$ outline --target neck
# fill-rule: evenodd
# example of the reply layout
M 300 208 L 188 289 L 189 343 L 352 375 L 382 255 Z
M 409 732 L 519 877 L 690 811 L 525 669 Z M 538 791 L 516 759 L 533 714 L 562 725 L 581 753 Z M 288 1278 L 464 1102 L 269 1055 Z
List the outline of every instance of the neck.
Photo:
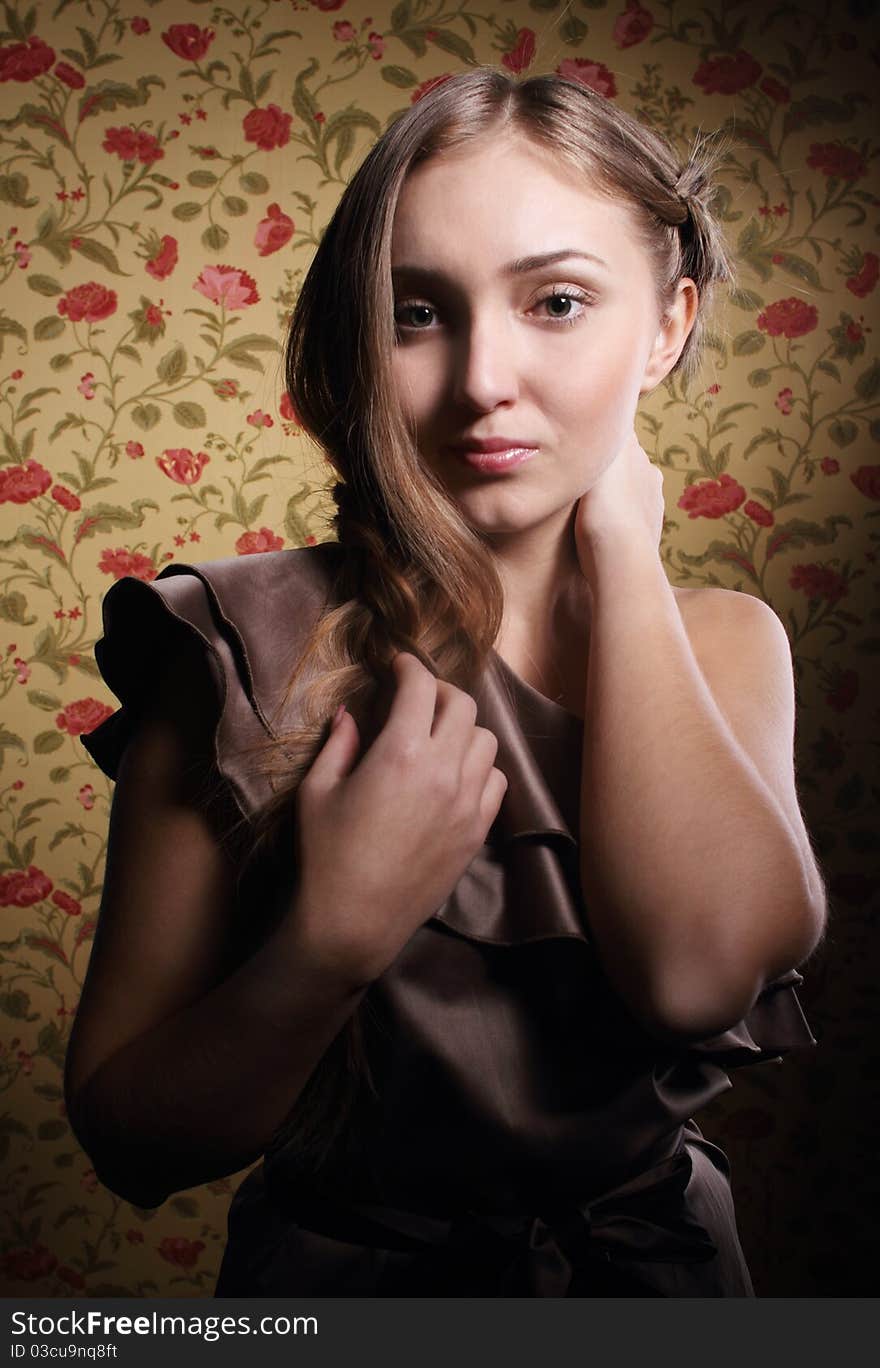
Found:
M 592 590 L 581 568 L 576 551 L 573 526 L 575 508 L 566 517 L 562 533 L 548 539 L 545 533 L 542 543 L 537 545 L 537 530 L 532 538 L 492 538 L 492 545 L 504 591 L 505 604 L 500 638 L 520 642 L 552 653 L 557 648 L 570 648 L 574 634 L 579 636 L 588 630 L 592 612 Z

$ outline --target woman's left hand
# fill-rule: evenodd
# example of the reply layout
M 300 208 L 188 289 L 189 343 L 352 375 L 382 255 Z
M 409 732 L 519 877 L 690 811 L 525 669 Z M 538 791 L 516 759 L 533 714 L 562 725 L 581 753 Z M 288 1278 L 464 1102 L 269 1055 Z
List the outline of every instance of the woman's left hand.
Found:
M 584 575 L 592 582 L 595 574 L 594 554 L 598 545 L 635 542 L 648 545 L 656 554 L 662 533 L 665 509 L 662 490 L 663 474 L 649 459 L 633 430 L 620 451 L 578 503 L 575 518 L 575 535 L 578 555 Z

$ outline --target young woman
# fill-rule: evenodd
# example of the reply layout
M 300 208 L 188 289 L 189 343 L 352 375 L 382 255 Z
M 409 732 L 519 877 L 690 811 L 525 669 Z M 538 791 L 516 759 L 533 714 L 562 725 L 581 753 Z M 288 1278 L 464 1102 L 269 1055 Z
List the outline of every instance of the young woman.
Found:
M 286 384 L 299 417 L 337 471 L 335 541 L 277 554 L 168 567 L 152 585 L 123 579 L 107 593 L 99 665 L 124 706 L 85 743 L 116 782 L 101 919 L 67 1060 L 66 1093 L 73 1126 L 104 1184 L 142 1206 L 263 1159 L 237 1190 L 217 1295 L 752 1296 L 723 1152 L 703 1138 L 692 1114 L 731 1084 L 726 1070 L 814 1043 L 794 990 L 825 925 L 824 891 L 799 810 L 793 764 L 793 685 L 787 636 L 773 611 L 745 593 L 670 587 L 660 561 L 662 482 L 633 433 L 637 401 L 676 369 L 693 374 L 712 287 L 731 274 L 713 204 L 711 149 L 699 141 L 683 164 L 665 141 L 589 89 L 548 75 L 518 82 L 490 67 L 449 78 L 388 127 L 349 184 L 319 246 L 290 323 Z

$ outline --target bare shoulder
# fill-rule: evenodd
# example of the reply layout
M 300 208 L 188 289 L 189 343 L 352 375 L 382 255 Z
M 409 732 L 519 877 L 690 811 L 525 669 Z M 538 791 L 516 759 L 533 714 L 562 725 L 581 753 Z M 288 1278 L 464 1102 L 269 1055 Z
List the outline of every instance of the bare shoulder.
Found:
M 733 662 L 741 658 L 750 641 L 763 653 L 770 641 L 782 649 L 787 641 L 785 627 L 775 610 L 762 599 L 749 593 L 712 586 L 686 587 L 672 586 L 692 647 L 699 653 L 712 653 Z

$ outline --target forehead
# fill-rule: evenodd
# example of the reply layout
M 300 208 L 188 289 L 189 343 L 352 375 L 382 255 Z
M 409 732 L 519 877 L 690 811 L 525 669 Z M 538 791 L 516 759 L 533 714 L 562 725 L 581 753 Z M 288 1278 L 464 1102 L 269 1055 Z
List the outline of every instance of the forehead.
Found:
M 589 174 L 518 133 L 483 138 L 462 148 L 432 158 L 411 170 L 402 188 L 395 213 L 392 236 L 392 264 L 439 257 L 487 255 L 505 259 L 564 245 L 574 245 L 591 250 L 610 263 L 620 264 L 641 251 L 629 205 L 602 192 Z

